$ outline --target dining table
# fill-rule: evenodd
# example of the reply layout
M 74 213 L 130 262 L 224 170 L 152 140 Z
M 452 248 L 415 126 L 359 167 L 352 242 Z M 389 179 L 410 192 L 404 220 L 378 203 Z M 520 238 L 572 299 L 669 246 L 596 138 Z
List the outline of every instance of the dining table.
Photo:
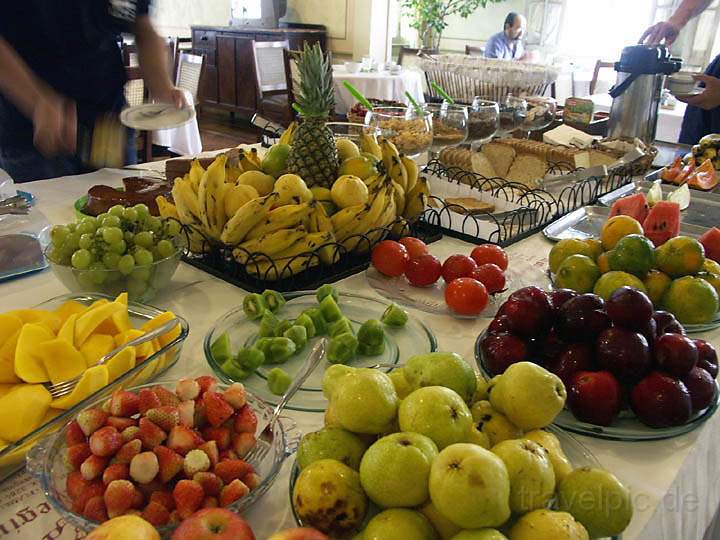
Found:
M 720 503 L 720 414 L 716 414 L 690 432 L 670 439 L 649 441 L 616 441 L 578 435 L 572 435 L 631 491 L 635 515 L 621 540 L 708 540 L 720 538 L 717 531 L 708 533 Z M 190 332 L 180 360 L 159 378 L 166 381 L 212 373 L 203 351 L 203 339 L 214 323 L 225 313 L 241 305 L 246 291 L 190 265 L 181 263 L 169 286 L 149 303 L 166 310 L 171 310 L 189 320 Z M 0 494 L 0 538 L 72 539 L 82 537 L 47 501 L 37 481 L 23 469 L 4 481 Z M 35 196 L 37 209 L 54 225 L 74 221 L 73 202 L 95 184 L 119 185 L 128 171 L 104 169 L 92 173 L 26 183 L 21 187 Z M 292 455 L 285 462 L 273 485 L 244 515 L 253 528 L 258 539 L 265 539 L 278 530 L 295 526 L 289 494 L 289 478 L 294 459 Z M 407 308 L 411 315 L 424 323 L 436 336 L 441 351 L 453 351 L 462 355 L 471 365 L 476 366 L 474 351 L 476 340 L 492 320 L 488 317 L 465 319 Z M 0 283 L 1 311 L 29 307 L 68 292 L 49 268 L 48 269 Z M 540 233 L 508 246 L 511 276 L 508 286 L 528 280 L 541 280 L 547 266 L 547 255 L 553 244 Z M 387 298 L 371 286 L 364 271 L 334 283 L 339 290 L 367 296 L 387 303 Z M 469 254 L 474 245 L 446 236 L 430 245 L 431 252 L 442 260 L 455 253 Z M 304 434 L 323 427 L 323 414 L 289 410 L 283 412 Z M 701 337 L 720 347 L 720 328 L 692 337 Z M 162 163 L 151 163 L 141 167 L 162 167 Z

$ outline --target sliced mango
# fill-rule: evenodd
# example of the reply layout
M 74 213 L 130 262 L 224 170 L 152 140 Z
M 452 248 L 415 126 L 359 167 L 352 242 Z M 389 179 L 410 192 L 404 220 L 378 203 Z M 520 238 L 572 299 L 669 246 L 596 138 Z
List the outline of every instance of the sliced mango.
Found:
M 3 383 L 1 384 L 0 385 L 0 398 L 2 397 L 11 391 L 18 384 L 11 384 Z
M 109 380 L 109 375 L 107 367 L 105 364 L 91 367 L 86 370 L 71 393 L 69 395 L 53 400 L 50 404 L 52 408 L 65 410 L 74 406 L 108 384 Z M 0 397 L 0 405 L 3 398 Z
M 79 302 L 74 300 L 70 300 L 62 304 L 59 308 L 55 310 L 55 314 L 60 318 L 63 323 L 72 315 L 77 315 L 81 314 L 89 308 L 87 306 Z
M 129 347 L 124 349 L 110 359 L 106 364 L 109 374 L 109 382 L 113 381 L 131 369 L 135 366 L 136 355 L 134 347 Z
M 25 323 L 35 323 L 44 325 L 55 334 L 59 331 L 62 322 L 59 316 L 55 313 L 47 310 L 35 309 L 21 309 L 8 312 L 6 314 L 14 315 L 18 317 Z
M 30 383 L 37 383 L 46 382 L 50 379 L 45 369 L 41 353 L 37 347 L 42 343 L 56 338 L 44 325 L 32 323 L 24 325 L 19 334 L 17 346 L 15 352 L 15 358 L 14 369 L 17 376 L 25 382 Z
M 15 361 L 15 353 L 20 333 L 20 329 L 16 333 L 0 345 L 0 383 L 19 383 L 22 381 L 16 376 L 14 367 Z
M 125 344 L 143 335 L 146 332 L 136 329 L 131 329 L 115 336 L 115 342 L 117 347 Z M 154 354 L 155 350 L 151 342 L 147 342 L 134 347 L 136 351 L 136 358 L 138 361 L 146 358 Z
M 13 442 L 17 441 L 40 426 L 49 408 L 51 400 L 50 393 L 40 384 L 21 384 L 0 398 L 0 439 Z
M 18 333 L 24 323 L 22 319 L 16 315 L 6 313 L 4 314 L 0 314 L 0 345 L 4 344 L 9 339 Z
M 115 327 L 117 330 L 115 333 L 123 332 L 133 328 L 127 310 L 123 309 L 113 314 L 111 318 Z
M 111 302 L 107 299 L 99 299 L 91 304 L 88 309 L 93 309 L 101 306 L 109 304 Z
M 105 320 L 111 317 L 113 313 L 125 308 L 120 304 L 112 302 L 107 302 L 103 304 L 98 303 L 102 301 L 98 301 L 88 310 L 79 317 L 75 326 L 74 343 L 76 347 L 81 347 L 90 336 Z
M 58 416 L 64 413 L 66 411 L 59 409 L 49 408 L 44 417 L 42 420 L 40 425 L 42 425 L 48 422 L 49 422 Z
M 126 292 L 122 292 L 116 297 L 115 302 L 118 303 L 128 306 L 128 293 Z
M 57 337 L 66 341 L 70 344 L 74 346 L 74 338 L 76 322 L 80 315 L 77 313 L 73 313 L 66 319 L 63 325 L 59 331 Z
M 51 383 L 56 384 L 71 380 L 78 376 L 88 367 L 84 356 L 72 345 L 63 339 L 57 338 L 38 345 L 38 354 L 42 359 L 46 370 L 50 379 Z
M 148 332 L 163 325 L 175 317 L 174 313 L 167 311 L 157 316 L 143 325 L 141 329 Z M 159 343 L 163 347 L 174 340 L 180 335 L 181 331 L 180 325 L 179 324 L 170 331 L 158 338 Z
M 91 367 L 97 364 L 102 357 L 115 349 L 115 339 L 110 335 L 96 333 L 89 336 L 80 348 L 80 351 L 85 359 L 86 365 L 87 367 Z

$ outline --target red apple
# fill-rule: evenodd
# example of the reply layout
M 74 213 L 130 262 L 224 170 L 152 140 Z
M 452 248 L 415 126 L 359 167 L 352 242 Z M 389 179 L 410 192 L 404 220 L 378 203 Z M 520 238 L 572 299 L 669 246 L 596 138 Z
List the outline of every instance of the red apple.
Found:
M 528 360 L 528 351 L 526 343 L 518 337 L 510 334 L 500 334 L 496 335 L 489 335 L 484 338 L 481 345 L 488 369 L 494 376 L 502 373 L 512 364 L 519 362 Z
M 571 289 L 552 289 L 548 294 L 554 311 L 557 314 L 564 303 L 577 296 L 579 296 L 577 292 Z
M 314 528 L 308 528 L 304 527 L 302 528 L 294 528 L 281 531 L 272 535 L 268 540 L 329 540 L 329 537 Z
M 238 515 L 227 509 L 221 508 L 209 508 L 200 510 L 182 522 L 172 535 L 172 540 L 256 540 L 253 532 L 248 523 Z
M 563 352 L 569 344 L 561 338 L 555 329 L 551 329 L 545 337 L 538 338 L 539 342 L 537 353 L 543 366 L 549 366 L 558 360 Z
M 719 368 L 718 365 L 718 359 L 716 350 L 713 345 L 702 339 L 695 339 L 694 342 L 698 351 L 698 361 L 697 366 L 706 370 L 713 378 L 717 377 Z
M 654 311 L 653 318 L 656 322 L 657 328 L 657 336 L 667 333 L 671 333 L 686 334 L 685 330 L 672 313 L 662 310 Z
M 593 369 L 593 359 L 594 357 L 592 348 L 588 344 L 582 343 L 571 343 L 563 349 L 553 362 L 549 363 L 549 370 L 557 375 L 567 387 L 574 374 L 580 371 L 589 371 Z
M 510 325 L 508 317 L 503 315 L 499 315 L 494 318 L 489 325 L 487 329 L 488 334 L 495 334 L 510 333 Z
M 612 372 L 621 382 L 633 382 L 639 380 L 650 370 L 651 362 L 650 349 L 647 341 L 643 335 L 620 327 L 612 327 L 605 330 L 598 336 L 596 344 L 596 352 L 599 368 Z
M 692 340 L 680 334 L 670 333 L 666 333 L 657 338 L 655 345 L 655 355 L 656 361 L 660 369 L 670 374 L 678 377 L 682 377 L 688 373 L 697 363 L 698 359 L 698 354 L 697 347 Z
M 631 330 L 640 331 L 646 328 L 648 321 L 653 317 L 653 304 L 647 295 L 641 291 L 628 286 L 623 286 L 616 290 L 605 303 L 607 313 L 613 324 Z
M 546 334 L 553 322 L 553 315 L 552 306 L 547 294 L 540 288 L 531 286 L 520 289 L 511 294 L 507 301 L 500 308 L 497 315 L 506 315 L 513 333 L 526 337 L 532 337 Z
M 717 389 L 714 378 L 703 368 L 696 366 L 691 369 L 682 379 L 690 394 L 693 412 L 701 411 L 711 405 L 714 400 Z
M 582 421 L 598 425 L 609 426 L 620 412 L 622 403 L 622 389 L 617 379 L 608 371 L 579 371 L 572 376 L 567 392 L 567 400 L 569 408 L 576 418 Z
M 610 321 L 604 310 L 604 302 L 601 297 L 593 294 L 587 293 L 575 297 L 565 302 L 559 311 L 557 328 L 562 338 L 572 341 L 594 341 L 597 336 L 610 325 Z
M 692 404 L 690 395 L 684 383 L 680 380 L 655 370 L 641 380 L 633 389 L 631 395 L 631 402 L 632 408 L 640 421 L 652 427 L 666 427 L 682 425 L 688 422 L 692 413 Z

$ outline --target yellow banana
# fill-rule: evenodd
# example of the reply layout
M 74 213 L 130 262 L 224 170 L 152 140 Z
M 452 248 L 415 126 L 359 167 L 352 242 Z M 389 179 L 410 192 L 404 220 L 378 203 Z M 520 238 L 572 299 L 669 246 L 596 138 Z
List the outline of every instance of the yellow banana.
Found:
M 296 229 L 283 229 L 272 232 L 255 239 L 246 241 L 238 245 L 233 251 L 236 260 L 243 264 L 247 262 L 248 256 L 255 254 L 263 254 L 273 258 L 281 253 L 300 240 L 308 236 L 304 228 Z
M 180 221 L 177 209 L 175 205 L 167 200 L 164 196 L 161 195 L 156 197 L 156 203 L 158 206 L 159 212 L 161 217 L 166 218 L 172 218 Z
M 230 166 L 226 168 L 226 182 L 231 184 L 235 184 L 239 176 L 244 172 L 242 168 L 238 166 Z
M 402 186 L 397 183 L 393 181 L 392 183 L 394 189 L 393 194 L 396 212 L 401 212 L 405 207 L 405 191 Z
M 309 203 L 301 203 L 281 206 L 270 211 L 261 222 L 257 225 L 247 234 L 246 239 L 250 240 L 255 239 L 272 232 L 288 228 L 296 228 L 302 224 L 310 215 L 312 211 Z
M 395 222 L 392 227 L 392 232 L 394 236 L 399 237 L 409 236 L 411 235 L 409 223 L 405 218 L 399 217 Z
M 199 160 L 197 158 L 192 161 L 190 170 L 188 174 L 188 178 L 195 193 L 198 193 L 200 183 L 205 172 L 205 170 L 202 166 Z
M 419 168 L 416 162 L 412 159 L 404 155 L 401 155 L 400 158 L 402 162 L 405 167 L 407 175 L 406 185 L 404 187 L 406 193 L 413 189 L 417 181 L 419 174 Z
M 280 195 L 275 192 L 273 192 L 264 197 L 259 197 L 248 202 L 238 209 L 234 216 L 227 221 L 220 236 L 222 242 L 229 245 L 234 245 L 243 241 L 249 232 L 266 217 L 272 207 L 277 201 Z
M 382 159 L 382 151 L 380 146 L 378 143 L 375 135 L 363 132 L 360 137 L 360 145 L 361 151 L 371 154 L 378 159 Z
M 315 253 L 319 247 L 334 241 L 334 236 L 329 232 L 322 232 L 320 233 L 306 233 L 296 242 L 278 254 L 276 258 L 289 258 L 300 255 L 306 255 Z
M 297 122 L 293 121 L 283 133 L 279 139 L 279 144 L 287 144 L 291 145 L 294 137 L 295 131 L 297 127 Z
M 359 204 L 357 205 L 349 206 L 335 213 L 330 218 L 333 226 L 333 230 L 337 231 L 348 224 L 352 219 L 356 217 L 358 213 L 364 210 L 369 205 L 363 204 Z
M 388 196 L 388 202 L 382 210 L 381 214 L 371 226 L 370 231 L 365 234 L 370 242 L 360 241 L 355 249 L 362 253 L 366 252 L 381 240 L 385 234 L 385 228 L 391 224 L 396 220 L 396 209 L 393 191 L 396 189 L 391 185 L 389 189 L 391 192 Z
M 312 209 L 309 220 L 309 231 L 314 233 L 321 232 L 330 232 L 334 231 L 332 220 L 327 214 L 323 205 L 315 201 L 309 204 L 311 204 Z
M 385 167 L 385 171 L 389 174 L 392 166 L 392 160 L 391 162 L 393 156 L 399 158 L 399 153 L 396 147 L 392 142 L 384 138 L 380 138 L 380 145 L 382 152 L 382 160 Z
M 173 197 L 180 221 L 185 225 L 191 225 L 202 226 L 203 222 L 201 218 L 200 205 L 196 194 L 193 190 L 191 186 L 190 180 L 185 180 L 178 177 L 174 183 L 172 190 Z
M 225 224 L 224 203 L 220 196 L 218 191 L 221 186 L 225 184 L 225 164 L 227 160 L 227 155 L 220 155 L 213 162 L 204 173 L 200 182 L 198 193 L 198 200 L 200 204 L 201 217 L 206 229 L 212 238 L 219 238 Z
M 190 225 L 184 225 L 189 243 L 189 248 L 192 253 L 201 253 L 208 250 L 210 246 L 202 234 L 197 227 Z M 174 204 L 170 202 L 163 196 L 158 196 L 156 199 L 161 217 L 171 219 L 175 219 L 180 220 L 177 208 Z
M 375 174 L 363 180 L 368 187 L 368 189 L 372 189 L 380 183 L 386 178 L 386 174 Z
M 419 177 L 415 187 L 406 194 L 406 200 L 405 207 L 402 213 L 403 216 L 410 221 L 413 221 L 423 213 L 427 205 L 430 195 L 428 182 L 426 178 L 422 176 Z
M 392 180 L 398 184 L 405 190 L 407 185 L 407 181 L 408 177 L 406 168 L 399 156 L 391 156 L 390 160 L 391 166 L 388 171 L 388 175 Z
M 254 170 L 261 170 L 260 165 L 254 162 L 250 157 L 250 153 L 246 150 L 240 150 L 239 159 L 239 163 L 243 170 L 243 172 Z
M 276 259 L 272 261 L 252 261 L 246 265 L 245 270 L 250 274 L 263 280 L 270 281 L 274 281 L 287 278 L 304 271 L 319 264 L 318 257 L 306 255 L 301 255 L 297 257 Z
M 251 148 L 249 153 L 246 151 L 247 158 L 261 171 L 262 160 L 258 152 L 257 148 Z
M 336 237 L 348 251 L 352 251 L 357 247 L 360 242 L 364 242 L 363 237 L 369 230 L 373 228 L 386 208 L 391 203 L 392 193 L 391 195 L 392 185 L 388 183 L 375 198 L 371 206 L 362 212 L 343 230 L 336 233 Z

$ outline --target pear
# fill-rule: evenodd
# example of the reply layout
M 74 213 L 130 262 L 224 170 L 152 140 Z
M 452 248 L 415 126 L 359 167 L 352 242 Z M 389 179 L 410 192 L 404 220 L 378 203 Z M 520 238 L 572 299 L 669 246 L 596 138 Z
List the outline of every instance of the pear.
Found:
M 506 536 L 496 529 L 484 528 L 483 529 L 467 530 L 462 531 L 450 539 L 453 540 L 508 540 Z
M 464 401 L 470 402 L 476 390 L 477 380 L 474 371 L 466 361 L 459 355 L 455 353 L 439 352 L 432 352 L 408 358 L 405 367 L 405 376 L 413 389 L 429 386 L 443 386 L 451 389 L 458 393 Z
M 526 431 L 542 428 L 552 423 L 559 412 L 563 409 L 566 398 L 566 390 L 562 381 L 557 376 L 538 365 L 531 362 L 518 362 L 510 366 L 497 380 L 491 387 L 489 398 L 493 408 L 506 415 L 513 424 Z
M 430 500 L 418 510 L 430 521 L 430 522 L 441 540 L 449 540 L 462 530 L 450 520 L 441 514 Z
M 337 148 L 339 161 L 342 162 L 349 158 L 356 157 L 360 156 L 360 150 L 356 144 L 351 140 L 347 138 L 342 137 L 336 139 L 336 146 Z
M 392 381 L 398 395 L 400 399 L 403 399 L 412 392 L 412 388 L 405 375 L 405 368 L 401 367 L 392 371 L 389 375 Z
M 225 194 L 223 202 L 227 219 L 229 219 L 234 216 L 238 209 L 251 200 L 259 197 L 260 196 L 256 189 L 252 186 L 247 184 L 236 184 L 238 185 L 231 186 Z
M 359 177 L 351 175 L 342 175 L 334 182 L 331 191 L 332 202 L 339 208 L 346 208 L 352 206 L 364 204 L 368 202 L 369 194 L 368 187 Z
M 474 425 L 473 425 L 470 430 L 467 440 L 465 442 L 476 444 L 486 449 L 490 449 L 491 446 L 489 438 L 487 434 L 481 431 Z
M 476 389 L 471 400 L 471 403 L 475 403 L 479 401 L 486 400 L 488 399 L 488 389 L 490 384 L 488 380 L 482 374 L 478 373 L 476 375 Z
M 475 428 L 487 436 L 490 447 L 494 446 L 505 440 L 518 438 L 522 436 L 522 431 L 505 417 L 504 415 L 495 410 L 489 402 L 483 400 L 473 404 L 471 411 Z
M 554 434 L 544 430 L 534 430 L 524 434 L 523 438 L 531 440 L 541 445 L 546 449 L 555 474 L 556 482 L 558 486 L 573 469 L 567 457 L 562 449 L 560 442 Z
M 553 469 L 545 449 L 535 442 L 525 439 L 505 440 L 490 450 L 504 461 L 507 468 L 510 480 L 510 507 L 513 513 L 524 513 L 545 507 L 553 496 L 555 489 L 555 478 Z
M 589 540 L 588 533 L 583 526 L 574 519 L 572 515 L 565 512 L 559 512 L 544 509 L 533 511 L 522 516 L 511 529 L 509 535 L 509 540 Z
M 265 196 L 272 192 L 274 187 L 275 181 L 274 177 L 261 171 L 253 170 L 252 170 L 241 173 L 236 181 L 236 185 L 248 185 L 253 187 L 258 192 L 259 196 Z
M 472 417 L 467 406 L 460 396 L 452 390 L 441 386 L 429 386 L 414 391 L 401 402 L 398 415 L 401 430 L 420 433 L 431 438 L 440 450 L 451 444 L 467 441 L 472 425 Z
M 398 508 L 393 508 L 382 512 L 371 519 L 363 533 L 362 540 L 436 540 L 437 536 L 431 525 L 425 516 L 419 512 L 413 510 Z
M 340 175 L 352 175 L 364 180 L 378 173 L 375 162 L 365 156 L 359 155 L 358 156 L 350 157 L 342 162 L 337 173 Z
M 324 396 L 329 400 L 331 399 L 333 393 L 337 387 L 337 383 L 345 376 L 354 373 L 356 369 L 352 367 L 341 364 L 332 364 L 325 369 L 321 385 Z
M 286 170 L 286 164 L 291 148 L 289 144 L 279 143 L 272 146 L 264 156 L 261 166 L 262 171 L 278 179 Z
M 348 431 L 338 427 L 325 427 L 320 430 L 304 435 L 299 443 L 296 460 L 299 467 L 303 469 L 312 463 L 321 459 L 334 459 L 341 462 L 355 470 L 359 470 L 361 460 L 368 446 L 360 437 Z
M 274 191 L 280 195 L 277 202 L 277 206 L 293 204 L 299 204 L 305 202 L 309 202 L 313 200 L 313 194 L 300 176 L 293 174 L 284 174 L 277 179 L 274 184 Z

